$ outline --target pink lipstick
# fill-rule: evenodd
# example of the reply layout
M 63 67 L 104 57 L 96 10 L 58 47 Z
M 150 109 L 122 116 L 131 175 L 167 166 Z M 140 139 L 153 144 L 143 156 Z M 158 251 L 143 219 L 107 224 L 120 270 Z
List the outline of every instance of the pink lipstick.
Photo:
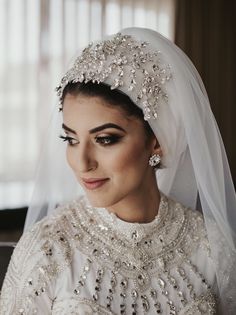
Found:
M 88 179 L 82 179 L 85 187 L 90 190 L 93 190 L 98 188 L 105 184 L 109 179 L 107 178 L 103 179 L 95 178 L 90 178 Z

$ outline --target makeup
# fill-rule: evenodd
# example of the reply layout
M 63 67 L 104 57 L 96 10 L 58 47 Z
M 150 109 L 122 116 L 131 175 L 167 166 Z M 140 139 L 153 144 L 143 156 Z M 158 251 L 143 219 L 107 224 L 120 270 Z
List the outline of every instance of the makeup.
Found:
M 109 180 L 109 178 L 101 179 L 94 179 L 96 178 L 92 179 L 92 178 L 90 179 L 82 179 L 83 183 L 85 187 L 86 188 L 90 190 L 94 190 L 101 187 L 102 186 Z

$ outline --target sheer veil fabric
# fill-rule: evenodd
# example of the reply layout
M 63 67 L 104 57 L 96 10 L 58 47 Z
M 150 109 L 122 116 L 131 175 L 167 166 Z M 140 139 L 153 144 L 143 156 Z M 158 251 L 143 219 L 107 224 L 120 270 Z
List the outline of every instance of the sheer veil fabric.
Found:
M 155 31 L 139 28 L 128 28 L 121 31 L 122 34 L 130 35 L 139 41 L 148 41 L 151 50 L 160 51 L 166 64 L 170 65 L 172 77 L 166 88 L 168 96 L 168 104 L 160 104 L 157 119 L 150 119 L 149 123 L 155 134 L 162 148 L 164 154 L 162 162 L 163 167 L 157 171 L 156 176 L 159 189 L 166 195 L 195 210 L 202 211 L 204 217 L 211 249 L 211 253 L 215 266 L 222 314 L 232 315 L 236 313 L 236 272 L 235 268 L 236 260 L 236 197 L 227 158 L 221 136 L 216 122 L 211 110 L 207 94 L 199 74 L 187 56 L 173 43 Z M 65 146 L 58 137 L 61 133 L 62 116 L 57 107 L 53 111 L 51 121 L 45 136 L 45 140 L 42 145 L 42 153 L 37 172 L 35 187 L 25 223 L 25 230 L 29 229 L 33 224 L 54 210 L 56 206 L 76 198 L 84 193 L 66 162 Z M 136 98 L 132 91 L 128 91 L 125 87 L 118 88 L 125 93 L 135 102 Z M 111 85 L 112 75 L 104 82 Z

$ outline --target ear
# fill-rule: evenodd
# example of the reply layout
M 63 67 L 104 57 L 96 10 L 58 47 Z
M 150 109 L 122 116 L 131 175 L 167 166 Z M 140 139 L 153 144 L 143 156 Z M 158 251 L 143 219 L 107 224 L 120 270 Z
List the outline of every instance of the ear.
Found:
M 152 154 L 157 154 L 161 156 L 162 158 L 163 154 L 163 153 L 160 145 L 156 137 L 155 137 L 152 142 Z

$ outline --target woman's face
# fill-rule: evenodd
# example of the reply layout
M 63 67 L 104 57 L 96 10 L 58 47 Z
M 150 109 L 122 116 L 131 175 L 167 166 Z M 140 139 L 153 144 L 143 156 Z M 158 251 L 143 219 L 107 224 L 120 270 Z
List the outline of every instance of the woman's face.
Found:
M 133 117 L 129 117 L 118 107 L 112 106 L 108 104 L 100 97 L 91 97 L 80 94 L 76 96 L 67 94 L 64 100 L 63 109 L 63 128 L 66 134 L 67 146 L 67 160 L 78 180 L 85 190 L 87 197 L 93 206 L 100 207 L 110 207 L 125 199 L 125 198 L 138 196 L 153 176 L 153 169 L 149 166 L 148 161 L 152 153 L 154 141 L 147 140 L 143 124 L 139 119 Z

